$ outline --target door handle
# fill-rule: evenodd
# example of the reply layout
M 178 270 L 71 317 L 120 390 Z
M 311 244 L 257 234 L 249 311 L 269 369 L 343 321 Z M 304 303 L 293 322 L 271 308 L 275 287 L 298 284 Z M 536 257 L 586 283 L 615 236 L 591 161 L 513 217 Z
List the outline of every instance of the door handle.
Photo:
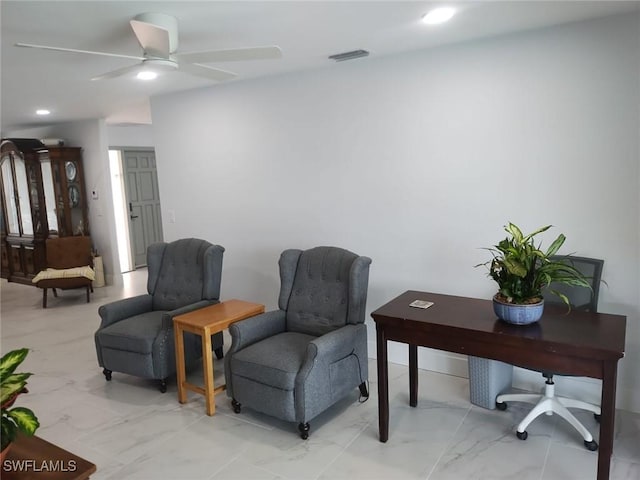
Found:
M 133 212 L 132 202 L 129 202 L 129 209 L 130 213 L 132 212 Z M 130 214 L 130 219 L 134 219 L 139 217 L 136 215 L 132 215 Z

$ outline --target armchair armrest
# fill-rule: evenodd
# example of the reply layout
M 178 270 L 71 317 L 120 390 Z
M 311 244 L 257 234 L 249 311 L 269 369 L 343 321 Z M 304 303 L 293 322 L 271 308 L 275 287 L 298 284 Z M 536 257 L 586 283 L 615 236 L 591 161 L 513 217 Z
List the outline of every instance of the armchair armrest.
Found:
M 334 330 L 312 340 L 307 347 L 306 357 L 295 379 L 296 391 L 301 393 L 295 397 L 296 418 L 303 423 L 312 418 L 348 392 L 350 388 L 355 387 L 368 379 L 367 337 L 365 324 L 348 324 L 343 327 Z
M 202 300 L 197 302 L 196 302 L 164 313 L 162 317 L 162 328 L 165 329 L 169 328 L 172 329 L 173 327 L 173 318 L 176 316 L 191 312 L 220 302 L 217 300 Z
M 343 327 L 327 333 L 311 341 L 307 348 L 307 357 L 301 369 L 303 371 L 308 363 L 311 367 L 315 360 L 327 363 L 332 363 L 356 352 L 360 336 L 366 335 L 366 327 L 362 324 L 352 325 L 348 324 Z
M 99 330 L 126 318 L 147 312 L 152 310 L 152 296 L 148 294 L 141 295 L 116 301 L 108 304 L 103 305 L 99 308 L 98 312 L 101 318 L 101 322 Z
M 286 312 L 279 310 L 274 310 L 234 323 L 229 326 L 229 331 L 232 338 L 232 343 L 231 352 L 234 352 L 263 339 L 285 331 L 286 325 Z

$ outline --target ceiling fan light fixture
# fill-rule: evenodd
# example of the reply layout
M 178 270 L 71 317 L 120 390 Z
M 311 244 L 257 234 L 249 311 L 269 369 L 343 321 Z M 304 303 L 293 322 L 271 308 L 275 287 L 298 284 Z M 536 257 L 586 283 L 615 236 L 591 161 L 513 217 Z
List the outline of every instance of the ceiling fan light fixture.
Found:
M 422 22 L 428 25 L 435 25 L 447 22 L 449 20 L 453 17 L 455 13 L 455 9 L 450 7 L 440 7 L 432 10 L 426 13 L 422 18 Z
M 51 113 L 50 110 L 46 109 L 37 109 L 36 112 L 37 115 L 42 116 L 48 115 Z
M 275 59 L 282 58 L 282 50 L 276 45 L 211 50 L 187 53 L 177 53 L 178 41 L 178 26 L 176 18 L 162 13 L 143 13 L 130 20 L 129 24 L 142 50 L 142 57 L 115 53 L 22 43 L 16 43 L 15 46 L 62 52 L 95 55 L 135 60 L 139 63 L 126 66 L 92 77 L 90 81 L 99 81 L 124 77 L 130 79 L 134 76 L 141 80 L 152 80 L 158 76 L 180 70 L 185 73 L 217 82 L 235 78 L 238 74 L 203 64 L 218 62 Z
M 149 70 L 144 70 L 139 72 L 136 76 L 137 79 L 142 80 L 152 80 L 156 78 L 157 78 L 157 73 L 153 71 Z

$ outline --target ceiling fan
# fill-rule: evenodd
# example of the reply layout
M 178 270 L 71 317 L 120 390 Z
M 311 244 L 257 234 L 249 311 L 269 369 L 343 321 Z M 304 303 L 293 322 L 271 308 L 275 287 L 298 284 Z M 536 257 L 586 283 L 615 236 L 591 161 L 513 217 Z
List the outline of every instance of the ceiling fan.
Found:
M 143 52 L 143 56 L 135 56 L 112 53 L 21 43 L 16 43 L 16 46 L 49 50 L 124 58 L 138 60 L 139 63 L 118 69 L 96 76 L 91 80 L 101 80 L 114 78 L 130 74 L 148 71 L 154 72 L 178 70 L 182 72 L 216 81 L 221 81 L 237 77 L 235 73 L 205 65 L 204 63 L 248 60 L 271 59 L 281 58 L 282 54 L 279 46 L 263 46 L 185 53 L 176 53 L 178 48 L 178 27 L 176 18 L 162 13 L 142 13 L 130 20 L 130 24 Z

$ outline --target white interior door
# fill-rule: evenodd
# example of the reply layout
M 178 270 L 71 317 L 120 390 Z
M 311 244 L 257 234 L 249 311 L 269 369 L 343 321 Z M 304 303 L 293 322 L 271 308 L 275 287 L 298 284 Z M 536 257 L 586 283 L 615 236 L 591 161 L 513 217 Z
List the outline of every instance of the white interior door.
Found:
M 124 150 L 123 155 L 125 182 L 129 220 L 129 229 L 131 253 L 135 268 L 146 266 L 146 254 L 147 248 L 150 244 L 163 241 L 160 201 L 154 150 Z

